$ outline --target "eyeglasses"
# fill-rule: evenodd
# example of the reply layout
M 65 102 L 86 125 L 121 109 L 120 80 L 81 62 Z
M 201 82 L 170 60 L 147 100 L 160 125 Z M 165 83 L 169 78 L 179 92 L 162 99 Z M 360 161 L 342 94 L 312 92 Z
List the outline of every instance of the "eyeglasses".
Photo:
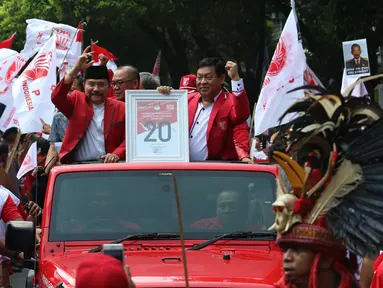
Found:
M 121 81 L 123 80 L 118 81 L 114 81 L 110 82 L 110 85 L 113 87 L 121 87 L 122 84 L 125 83 L 131 82 L 137 79 L 129 79 L 131 80 L 127 80 Z

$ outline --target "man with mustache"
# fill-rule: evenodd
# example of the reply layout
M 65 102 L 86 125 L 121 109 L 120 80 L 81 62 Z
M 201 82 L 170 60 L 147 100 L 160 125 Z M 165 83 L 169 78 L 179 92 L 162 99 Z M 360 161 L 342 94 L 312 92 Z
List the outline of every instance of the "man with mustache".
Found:
M 92 66 L 93 61 L 88 62 L 88 58 L 91 57 L 90 47 L 87 47 L 79 58 L 76 64 L 66 76 L 60 82 L 52 93 L 52 101 L 56 106 L 69 120 L 68 126 L 59 154 L 61 163 L 68 164 L 74 162 L 79 162 L 101 160 L 105 163 L 114 163 L 125 159 L 125 106 L 123 102 L 108 98 L 107 95 L 110 87 L 108 69 L 104 66 Z M 69 94 L 73 82 L 77 75 L 81 71 L 85 71 L 84 93 L 77 91 Z

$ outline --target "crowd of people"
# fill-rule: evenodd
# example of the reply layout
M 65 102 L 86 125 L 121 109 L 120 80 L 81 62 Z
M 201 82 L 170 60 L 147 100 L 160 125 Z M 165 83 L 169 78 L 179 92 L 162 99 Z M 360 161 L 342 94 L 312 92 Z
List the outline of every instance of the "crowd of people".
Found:
M 1 214 L 0 252 L 2 256 L 0 282 L 0 287 L 9 287 L 10 258 L 22 259 L 24 254 L 6 250 L 4 243 L 5 224 L 10 221 L 34 221 L 38 224 L 43 211 L 45 190 L 49 173 L 54 166 L 93 161 L 105 163 L 114 163 L 125 160 L 126 151 L 125 118 L 125 90 L 156 89 L 164 95 L 171 93 L 172 87 L 161 86 L 159 78 L 148 72 L 140 72 L 133 66 L 121 66 L 114 73 L 105 66 L 109 59 L 100 54 L 100 66 L 94 66 L 91 60 L 92 53 L 88 46 L 79 58 L 76 64 L 60 81 L 52 93 L 51 98 L 57 110 L 52 123 L 46 123 L 43 118 L 41 134 L 22 135 L 17 151 L 12 159 L 8 157 L 17 138 L 18 130 L 13 128 L 3 132 L 0 153 L 3 166 L 10 169 L 0 168 L 0 199 L 3 203 Z M 195 74 L 186 75 L 181 79 L 179 88 L 188 91 L 190 161 L 221 160 L 235 160 L 253 164 L 256 160 L 273 162 L 280 166 L 285 189 L 297 192 L 321 186 L 323 191 L 332 180 L 323 181 L 324 175 L 316 165 L 315 147 L 299 147 L 305 151 L 289 155 L 297 161 L 291 167 L 303 166 L 309 173 L 305 179 L 303 172 L 296 172 L 298 178 L 292 176 L 285 164 L 290 161 L 277 151 L 302 142 L 286 143 L 295 128 L 284 129 L 280 128 L 255 138 L 258 153 L 254 160 L 249 157 L 249 124 L 250 108 L 243 81 L 240 77 L 236 63 L 216 58 L 205 58 L 200 61 Z M 379 271 L 372 280 L 374 270 L 378 270 L 381 257 L 372 265 L 379 253 L 364 258 L 363 268 L 351 265 L 356 258 L 351 248 L 347 259 L 345 244 L 335 238 L 332 231 L 323 220 L 313 223 L 304 222 L 308 214 L 313 208 L 319 195 L 312 201 L 309 196 L 297 199 L 287 193 L 273 204 L 277 221 L 275 227 L 279 235 L 277 244 L 282 248 L 284 275 L 276 287 L 340 287 L 344 288 L 359 287 L 378 287 L 381 276 Z M 128 268 L 112 257 L 100 254 L 87 258 L 78 268 L 75 287 L 135 287 Z M 37 141 L 39 166 L 19 181 L 16 174 L 28 147 L 33 141 Z M 212 226 L 218 225 L 218 217 L 194 225 Z M 231 81 L 231 93 L 227 87 L 226 73 Z M 354 276 L 361 272 L 360 283 Z

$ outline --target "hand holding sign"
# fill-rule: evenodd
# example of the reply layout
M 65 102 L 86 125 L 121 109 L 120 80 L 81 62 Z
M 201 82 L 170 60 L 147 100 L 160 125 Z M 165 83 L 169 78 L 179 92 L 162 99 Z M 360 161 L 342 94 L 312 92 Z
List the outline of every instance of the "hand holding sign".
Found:
M 105 162 L 103 163 L 117 163 L 119 161 L 119 157 L 115 154 L 109 153 L 105 155 L 100 158 Z
M 167 95 L 171 94 L 170 93 L 173 88 L 168 86 L 161 86 L 157 88 L 157 91 L 162 94 Z

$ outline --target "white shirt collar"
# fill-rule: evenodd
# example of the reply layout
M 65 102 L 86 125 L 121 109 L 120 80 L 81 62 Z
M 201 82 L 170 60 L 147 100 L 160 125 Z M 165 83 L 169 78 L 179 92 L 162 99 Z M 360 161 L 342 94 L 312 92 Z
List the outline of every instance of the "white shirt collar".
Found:
M 212 103 L 215 103 L 220 95 L 221 95 L 222 91 L 221 89 L 220 91 L 217 95 L 217 96 L 214 97 L 214 102 Z M 202 105 L 202 98 L 200 94 L 200 98 L 199 101 Z

